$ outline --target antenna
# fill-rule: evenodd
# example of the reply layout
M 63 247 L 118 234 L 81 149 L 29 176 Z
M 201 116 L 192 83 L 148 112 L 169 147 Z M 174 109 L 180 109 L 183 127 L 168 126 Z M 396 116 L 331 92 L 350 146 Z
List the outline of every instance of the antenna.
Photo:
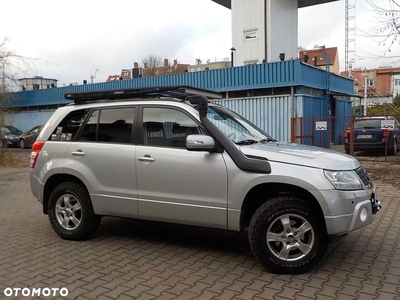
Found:
M 94 75 L 90 75 L 91 83 L 92 85 L 93 83 L 93 79 L 96 78 L 96 74 L 99 73 L 99 69 L 96 69 L 94 73 Z

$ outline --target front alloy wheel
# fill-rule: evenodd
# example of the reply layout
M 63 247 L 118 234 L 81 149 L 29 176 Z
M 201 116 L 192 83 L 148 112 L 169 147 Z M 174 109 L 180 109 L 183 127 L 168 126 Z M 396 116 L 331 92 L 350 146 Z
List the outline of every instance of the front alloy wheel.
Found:
M 26 147 L 25 142 L 22 138 L 19 142 L 19 145 L 21 149 L 25 149 Z
M 295 261 L 305 257 L 310 253 L 315 241 L 315 233 L 310 223 L 305 219 L 299 215 L 295 214 L 287 214 L 279 217 L 268 227 L 266 238 L 268 247 L 271 252 L 276 258 L 287 261 Z
M 317 209 L 313 207 L 307 202 L 301 199 L 287 196 L 279 196 L 265 202 L 257 209 L 252 218 L 249 227 L 249 244 L 256 258 L 271 272 L 281 274 L 297 274 L 307 272 L 320 262 L 326 252 L 328 244 L 328 237 L 323 216 L 319 214 Z

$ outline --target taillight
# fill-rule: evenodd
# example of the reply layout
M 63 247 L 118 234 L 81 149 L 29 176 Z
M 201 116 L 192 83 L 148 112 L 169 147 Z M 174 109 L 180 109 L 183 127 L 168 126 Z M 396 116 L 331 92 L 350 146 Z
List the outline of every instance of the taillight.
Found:
M 348 138 L 350 131 L 350 126 L 351 125 L 347 126 L 343 134 L 344 135 L 344 139 L 348 139 Z
M 30 165 L 31 168 L 34 168 L 38 157 L 39 157 L 39 154 L 42 148 L 45 143 L 44 141 L 37 141 L 33 144 L 31 152 Z

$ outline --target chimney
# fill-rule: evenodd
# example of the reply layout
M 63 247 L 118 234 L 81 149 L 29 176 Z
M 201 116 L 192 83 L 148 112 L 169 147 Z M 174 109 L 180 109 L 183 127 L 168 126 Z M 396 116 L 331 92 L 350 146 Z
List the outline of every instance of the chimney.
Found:
M 138 68 L 139 66 L 137 62 L 134 62 L 134 68 Z
M 168 59 L 164 59 L 164 66 L 167 67 L 168 65 Z
M 174 59 L 174 66 L 178 65 L 177 64 L 177 59 Z

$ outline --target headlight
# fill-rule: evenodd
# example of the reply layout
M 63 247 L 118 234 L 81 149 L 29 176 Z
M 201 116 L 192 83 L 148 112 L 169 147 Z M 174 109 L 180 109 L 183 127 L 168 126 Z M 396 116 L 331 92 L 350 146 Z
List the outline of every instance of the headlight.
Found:
M 363 188 L 362 184 L 359 178 L 355 172 L 353 171 L 334 171 L 324 170 L 324 173 L 326 177 L 333 185 L 336 189 L 343 190 L 359 190 Z

